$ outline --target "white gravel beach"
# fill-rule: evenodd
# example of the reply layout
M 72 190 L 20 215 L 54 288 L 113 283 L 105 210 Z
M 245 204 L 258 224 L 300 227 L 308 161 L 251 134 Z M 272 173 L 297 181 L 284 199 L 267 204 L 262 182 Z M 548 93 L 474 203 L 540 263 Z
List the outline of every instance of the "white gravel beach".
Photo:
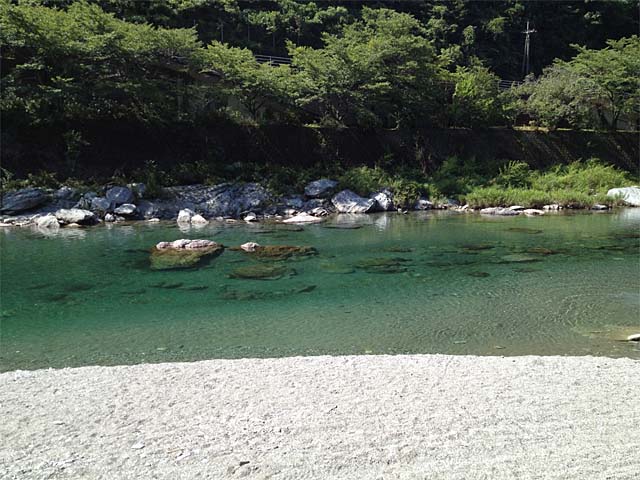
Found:
M 432 355 L 397 356 L 302 357 L 275 359 L 213 360 L 200 362 L 11 372 L 0 374 L 0 479 L 181 479 L 185 478 L 318 479 L 640 479 L 640 360 L 587 357 L 487 357 Z

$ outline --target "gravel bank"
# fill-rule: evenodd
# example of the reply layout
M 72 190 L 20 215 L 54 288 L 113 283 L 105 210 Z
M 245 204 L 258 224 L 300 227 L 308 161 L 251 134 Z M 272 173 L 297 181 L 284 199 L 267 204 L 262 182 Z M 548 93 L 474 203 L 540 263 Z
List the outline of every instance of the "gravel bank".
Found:
M 426 355 L 396 356 L 320 357 L 273 359 L 218 360 L 187 363 L 8 372 L 0 375 L 0 478 L 165 479 L 197 478 L 352 479 L 638 479 L 640 474 L 640 361 L 589 357 L 487 357 Z

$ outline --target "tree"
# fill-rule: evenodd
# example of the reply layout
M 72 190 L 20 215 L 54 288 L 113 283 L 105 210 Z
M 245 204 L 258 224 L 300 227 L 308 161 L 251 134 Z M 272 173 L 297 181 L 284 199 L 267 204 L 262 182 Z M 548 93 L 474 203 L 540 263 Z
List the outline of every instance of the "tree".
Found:
M 632 122 L 638 118 L 640 101 L 640 40 L 636 35 L 632 37 L 608 41 L 605 49 L 593 50 L 577 46 L 578 54 L 568 62 L 558 60 L 551 66 L 546 68 L 537 82 L 526 84 L 519 90 L 521 94 L 528 97 L 523 104 L 523 110 L 532 116 L 541 125 L 553 128 L 564 122 L 576 128 L 587 127 L 600 127 L 617 130 L 619 120 L 624 117 Z
M 419 22 L 411 15 L 395 12 L 391 10 L 362 8 L 362 20 L 343 26 L 340 34 L 324 34 L 324 49 L 289 46 L 300 90 L 298 104 L 318 107 L 325 119 L 338 124 L 358 124 L 368 126 L 388 125 L 396 126 L 402 123 L 417 123 L 437 116 L 437 96 L 441 89 L 438 81 L 439 69 L 432 46 Z
M 499 78 L 486 68 L 481 66 L 469 67 L 459 67 L 453 76 L 455 84 L 451 107 L 451 120 L 454 125 L 469 127 L 487 126 L 494 125 L 502 120 L 502 103 L 498 84 Z

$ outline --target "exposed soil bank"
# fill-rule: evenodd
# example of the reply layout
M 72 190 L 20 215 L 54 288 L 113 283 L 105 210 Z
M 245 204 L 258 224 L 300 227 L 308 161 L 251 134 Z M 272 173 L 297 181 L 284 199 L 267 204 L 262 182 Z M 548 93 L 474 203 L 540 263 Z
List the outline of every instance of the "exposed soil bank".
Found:
M 640 361 L 589 357 L 487 357 L 426 355 L 412 356 L 308 357 L 273 359 L 220 360 L 186 363 L 9 372 L 0 375 L 0 478 L 163 478 L 261 478 L 373 479 L 382 478 L 501 479 L 638 478 L 640 431 L 637 427 Z
M 2 166 L 19 176 L 43 170 L 59 173 L 63 180 L 68 176 L 82 177 L 111 176 L 115 172 L 128 173 L 145 167 L 145 163 L 152 160 L 162 168 L 169 168 L 179 163 L 206 162 L 224 168 L 237 163 L 256 166 L 282 165 L 297 168 L 325 167 L 371 165 L 385 158 L 385 164 L 410 166 L 430 172 L 451 156 L 475 161 L 476 168 L 497 171 L 498 166 L 510 160 L 524 161 L 536 168 L 546 168 L 553 165 L 594 157 L 637 174 L 639 153 L 638 132 L 611 133 L 580 131 L 521 131 L 502 128 L 479 130 L 456 129 L 376 130 L 342 129 L 323 129 L 289 126 L 244 127 L 230 124 L 192 126 L 181 124 L 151 127 L 138 124 L 92 122 L 80 125 L 52 128 L 5 130 L 2 136 Z M 65 133 L 72 130 L 81 133 L 82 143 L 71 145 L 65 143 Z

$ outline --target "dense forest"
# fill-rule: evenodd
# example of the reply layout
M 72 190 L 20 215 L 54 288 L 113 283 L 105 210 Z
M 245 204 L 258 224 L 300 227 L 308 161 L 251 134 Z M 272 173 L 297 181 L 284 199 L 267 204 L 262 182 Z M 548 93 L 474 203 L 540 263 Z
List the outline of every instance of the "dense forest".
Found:
M 371 128 L 472 127 L 531 125 L 552 128 L 636 129 L 640 96 L 640 45 L 637 1 L 480 2 L 450 1 L 336 1 L 312 2 L 288 0 L 260 1 L 222 0 L 100 0 L 90 1 L 52 0 L 0 1 L 0 40 L 2 44 L 1 110 L 4 127 L 67 125 L 71 142 L 82 143 L 76 126 L 88 121 L 131 121 L 149 124 L 232 122 L 243 124 L 281 124 Z M 525 27 L 531 28 L 528 59 L 524 57 Z

